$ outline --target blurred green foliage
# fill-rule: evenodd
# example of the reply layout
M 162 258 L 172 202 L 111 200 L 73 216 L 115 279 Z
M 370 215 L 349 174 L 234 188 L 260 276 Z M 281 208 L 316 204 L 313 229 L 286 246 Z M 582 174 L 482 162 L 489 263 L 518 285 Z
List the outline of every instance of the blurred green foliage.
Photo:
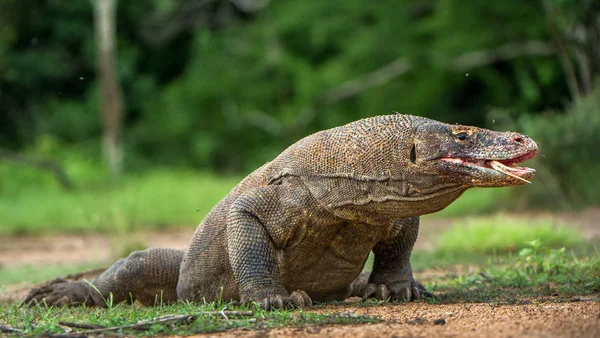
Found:
M 519 112 L 561 107 L 565 89 L 558 59 L 545 57 L 520 58 L 473 69 L 467 73 L 447 70 L 451 58 L 473 51 L 494 48 L 506 43 L 547 37 L 544 19 L 536 2 L 442 1 L 339 1 L 273 1 L 256 13 L 244 13 L 228 1 L 216 1 L 205 10 L 216 16 L 227 8 L 229 14 L 224 22 L 198 19 L 198 24 L 159 46 L 153 37 L 144 37 L 152 17 L 177 13 L 180 1 L 118 1 L 118 71 L 125 95 L 125 138 L 128 170 L 139 170 L 149 162 L 182 165 L 237 172 L 250 170 L 270 159 L 288 145 L 311 132 L 345 123 L 363 117 L 397 111 L 422 115 L 450 122 L 484 125 L 487 106 L 509 106 Z M 3 0 L 0 70 L 0 146 L 18 149 L 38 142 L 39 138 L 49 134 L 69 144 L 78 144 L 99 139 L 101 131 L 98 106 L 92 5 L 84 1 Z M 375 70 L 400 57 L 406 58 L 413 66 L 408 74 L 343 101 L 329 105 L 318 105 L 320 95 L 344 82 Z M 303 124 L 298 121 L 304 109 L 316 104 L 315 116 Z
M 600 181 L 597 177 L 600 173 L 600 85 L 596 85 L 596 90 L 567 109 L 566 113 L 552 112 L 537 116 L 525 115 L 519 119 L 518 124 L 523 132 L 527 133 L 540 144 L 540 156 L 532 162 L 532 166 L 538 169 L 541 184 L 532 189 L 523 192 L 528 195 L 527 199 L 530 205 L 557 205 L 559 202 L 571 207 L 582 205 L 600 204 Z
M 508 110 L 515 127 L 532 135 L 539 143 L 543 155 L 540 183 L 531 198 L 552 205 L 567 200 L 596 204 L 600 195 L 595 184 L 587 184 L 599 170 L 596 146 L 599 105 L 597 95 L 568 108 L 569 96 L 560 59 L 552 55 L 528 55 L 502 59 L 465 70 L 452 63 L 460 56 L 525 41 L 550 41 L 548 18 L 544 14 L 543 3 L 551 3 L 566 14 L 559 23 L 559 29 L 577 18 L 577 6 L 560 6 L 560 1 L 492 2 L 485 0 L 391 0 L 271 1 L 258 11 L 243 11 L 232 1 L 155 0 L 151 1 L 119 1 L 117 12 L 118 73 L 125 99 L 124 131 L 126 178 L 121 189 L 127 189 L 129 178 L 139 175 L 151 182 L 164 180 L 163 170 L 189 173 L 190 169 L 240 175 L 273 158 L 287 146 L 309 133 L 369 116 L 396 111 L 426 116 L 444 121 L 498 128 L 486 114 L 492 107 Z M 101 133 L 92 5 L 87 1 L 0 0 L 0 147 L 24 154 L 56 160 L 63 164 L 71 178 L 94 196 L 96 186 L 105 186 L 109 176 L 101 162 Z M 14 194 L 44 206 L 45 189 L 38 189 L 30 182 L 51 181 L 52 177 L 37 171 L 1 168 L 0 194 L 9 202 Z M 405 74 L 343 99 L 328 101 L 325 97 L 340 85 L 371 73 L 400 58 L 411 66 Z M 17 220 L 26 215 L 14 211 L 15 202 L 0 205 Z M 75 220 L 76 210 L 64 224 L 83 224 L 89 221 Z M 112 202 L 89 202 L 90 206 L 126 202 L 119 197 Z M 40 222 L 51 218 L 48 213 L 40 213 Z M 189 3 L 203 3 L 194 11 Z M 174 210 L 174 221 L 183 221 Z M 158 167 L 158 174 L 145 173 Z M 146 196 L 160 193 L 148 190 Z
M 132 234 L 139 230 L 178 228 L 184 226 L 195 227 L 210 210 L 239 181 L 239 177 L 221 177 L 207 173 L 178 170 L 158 170 L 134 176 L 125 176 L 120 184 L 106 184 L 107 179 L 101 180 L 86 179 L 86 183 L 73 193 L 60 188 L 50 175 L 41 175 L 32 168 L 25 169 L 4 165 L 0 165 L 0 177 L 8 177 L 12 179 L 0 181 L 0 236 L 23 234 L 45 234 L 67 232 L 81 233 L 87 232 L 110 233 L 133 241 L 114 242 L 116 246 L 129 247 L 133 246 L 140 247 L 143 243 L 136 242 Z M 85 163 L 77 162 L 79 165 L 70 166 L 81 172 L 72 171 L 75 177 L 85 177 L 94 173 L 85 169 Z

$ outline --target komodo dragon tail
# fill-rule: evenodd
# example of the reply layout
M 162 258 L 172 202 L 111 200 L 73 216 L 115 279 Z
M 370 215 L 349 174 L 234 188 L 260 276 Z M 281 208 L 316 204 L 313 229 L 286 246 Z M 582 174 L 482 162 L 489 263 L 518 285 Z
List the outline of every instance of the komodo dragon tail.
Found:
M 151 248 L 145 250 L 132 252 L 129 256 L 118 261 L 110 267 L 105 269 L 97 269 L 71 275 L 51 281 L 31 290 L 22 302 L 30 306 L 44 301 L 54 305 L 87 305 L 108 306 L 112 303 L 117 303 L 136 300 L 145 305 L 152 305 L 175 302 L 177 298 L 176 288 L 179 277 L 179 269 L 183 256 L 183 250 L 163 248 Z
M 58 280 L 56 279 L 40 283 L 34 285 L 28 284 L 22 284 L 15 287 L 9 287 L 0 294 L 0 304 L 6 304 L 19 302 L 20 303 L 25 300 L 32 289 L 38 289 L 51 284 L 52 282 Z M 58 279 L 73 282 L 75 281 L 92 280 L 100 276 L 103 272 L 107 270 L 107 267 L 101 267 L 67 275 Z

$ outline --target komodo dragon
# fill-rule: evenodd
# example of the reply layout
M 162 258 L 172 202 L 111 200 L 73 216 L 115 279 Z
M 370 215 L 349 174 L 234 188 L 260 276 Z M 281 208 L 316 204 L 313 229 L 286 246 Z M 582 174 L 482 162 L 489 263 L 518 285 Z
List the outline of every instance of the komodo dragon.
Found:
M 422 117 L 396 114 L 369 118 L 310 135 L 293 144 L 277 157 L 251 173 L 214 207 L 197 228 L 186 251 L 157 247 L 135 252 L 117 262 L 90 282 L 57 280 L 31 291 L 25 302 L 32 304 L 43 301 L 51 305 L 104 305 L 111 292 L 114 302 L 137 300 L 146 305 L 172 302 L 180 299 L 192 301 L 255 301 L 265 308 L 309 307 L 315 301 L 343 300 L 349 296 L 373 297 L 378 299 L 409 300 L 419 299 L 426 291 L 413 277 L 410 255 L 418 233 L 420 215 L 436 212 L 446 207 L 470 187 L 498 187 L 522 184 L 535 176 L 535 170 L 513 165 L 535 157 L 537 144 L 529 137 L 513 132 L 499 132 L 468 126 L 446 124 Z M 371 276 L 360 273 L 371 250 L 375 254 Z

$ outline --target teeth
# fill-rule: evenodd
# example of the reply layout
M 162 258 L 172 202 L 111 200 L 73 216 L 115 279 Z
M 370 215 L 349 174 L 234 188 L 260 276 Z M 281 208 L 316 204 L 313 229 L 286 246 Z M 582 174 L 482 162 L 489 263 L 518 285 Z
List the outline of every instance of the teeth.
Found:
M 442 158 L 442 160 L 450 162 L 459 163 L 463 163 L 464 161 L 459 158 Z
M 497 161 L 493 160 L 489 162 L 489 163 L 492 168 L 504 174 L 515 178 L 523 181 L 527 183 L 531 184 L 531 182 L 510 172 L 513 169 Z

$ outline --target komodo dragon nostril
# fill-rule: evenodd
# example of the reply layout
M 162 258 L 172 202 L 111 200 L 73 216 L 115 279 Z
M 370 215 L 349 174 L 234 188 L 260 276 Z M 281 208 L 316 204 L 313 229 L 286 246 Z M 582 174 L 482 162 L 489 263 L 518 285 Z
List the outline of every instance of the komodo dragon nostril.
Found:
M 522 144 L 523 143 L 524 143 L 523 137 L 520 135 L 515 135 L 514 138 L 514 140 Z

